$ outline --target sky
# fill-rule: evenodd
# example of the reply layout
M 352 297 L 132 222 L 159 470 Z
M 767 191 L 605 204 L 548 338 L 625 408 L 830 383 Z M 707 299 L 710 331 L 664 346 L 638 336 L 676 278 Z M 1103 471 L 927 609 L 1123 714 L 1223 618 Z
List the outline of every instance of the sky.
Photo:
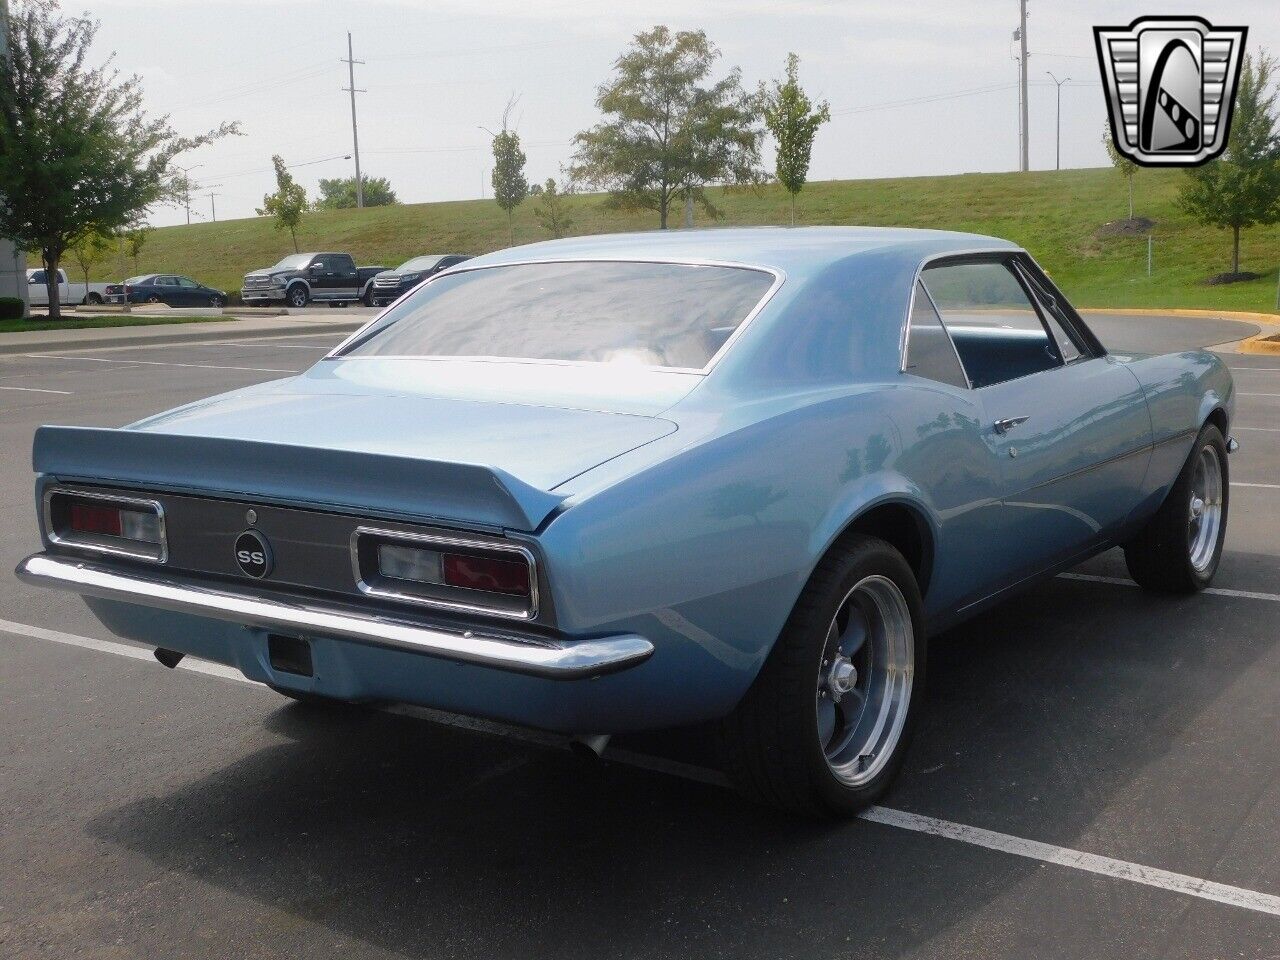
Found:
M 1014 170 L 1018 164 L 1016 0 L 323 0 L 62 0 L 66 12 L 86 12 L 101 23 L 94 55 L 141 77 L 149 114 L 167 114 L 178 133 L 194 134 L 237 120 L 243 133 L 179 159 L 201 187 L 192 197 L 192 220 L 246 218 L 274 186 L 270 156 L 279 153 L 314 198 L 319 177 L 352 176 L 352 128 L 345 59 L 348 30 L 353 36 L 357 94 L 361 167 L 365 175 L 387 177 L 403 203 L 491 197 L 488 129 L 499 128 L 508 99 L 519 97 L 512 117 L 524 143 L 530 182 L 561 176 L 575 133 L 599 121 L 594 94 L 634 34 L 661 23 L 675 30 L 703 29 L 721 53 L 716 76 L 738 66 L 748 87 L 781 76 L 789 51 L 800 55 L 802 83 L 815 99 L 828 99 L 833 117 L 814 142 L 811 181 Z M 1070 80 L 1061 87 L 1061 166 L 1103 166 L 1105 109 L 1091 30 L 1094 25 L 1125 25 L 1138 15 L 1195 13 L 1216 24 L 1249 26 L 1249 47 L 1280 51 L 1280 4 L 1273 0 L 1195 0 L 1178 4 L 1108 0 L 1028 0 L 1030 153 L 1032 169 L 1054 168 L 1056 87 L 1046 71 Z M 154 226 L 185 222 L 183 208 L 157 208 L 149 219 Z

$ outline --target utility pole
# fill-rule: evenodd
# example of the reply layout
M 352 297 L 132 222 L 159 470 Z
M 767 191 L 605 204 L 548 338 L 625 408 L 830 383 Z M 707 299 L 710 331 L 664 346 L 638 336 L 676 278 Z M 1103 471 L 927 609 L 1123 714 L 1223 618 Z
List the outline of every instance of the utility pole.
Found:
M 190 189 L 191 183 L 188 175 L 189 171 L 193 170 L 203 165 L 201 164 L 196 164 L 189 167 L 182 167 L 175 165 L 175 168 L 182 171 L 183 175 L 184 201 L 184 206 L 186 214 L 186 222 L 189 226 L 191 222 L 190 199 Z
M 341 89 L 350 93 L 351 112 L 353 132 L 353 153 L 355 164 L 356 192 L 357 208 L 363 208 L 363 186 L 360 168 L 356 103 L 355 94 L 368 91 L 355 88 L 354 77 L 354 65 L 358 63 L 363 65 L 365 62 L 353 59 L 352 36 L 348 31 L 348 57 L 342 61 L 348 64 L 349 70 L 349 87 Z
M 1028 94 L 1028 61 L 1027 24 L 1027 0 L 1019 0 L 1020 10 L 1020 26 L 1019 30 L 1020 52 L 1020 98 L 1021 142 L 1020 169 L 1024 172 L 1029 170 Z
M 216 213 L 216 198 L 218 194 L 212 191 L 208 194 L 211 204 L 211 218 L 212 222 L 217 222 Z
M 1061 109 L 1061 86 L 1071 80 L 1070 76 L 1059 81 L 1051 71 L 1046 71 L 1046 73 L 1053 81 L 1056 85 L 1057 91 L 1056 130 L 1055 145 L 1055 170 L 1060 170 L 1060 131 Z

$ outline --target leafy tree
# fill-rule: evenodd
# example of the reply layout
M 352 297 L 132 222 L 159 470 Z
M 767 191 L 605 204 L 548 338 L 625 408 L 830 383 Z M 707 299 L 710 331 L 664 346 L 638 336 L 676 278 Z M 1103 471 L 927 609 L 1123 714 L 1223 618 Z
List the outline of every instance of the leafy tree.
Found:
M 757 99 L 742 88 L 739 69 L 734 68 L 726 78 L 705 87 L 719 52 L 702 31 L 672 32 L 663 25 L 635 36 L 632 46 L 617 59 L 613 77 L 598 89 L 596 105 L 609 119 L 575 136 L 576 151 L 570 173 L 574 181 L 609 191 L 611 205 L 624 209 L 656 209 L 662 229 L 666 229 L 672 197 L 683 193 L 690 207 L 695 200 L 713 217 L 719 214 L 702 189 L 707 183 L 759 183 L 759 150 L 762 137 Z
M 357 207 L 356 180 L 352 177 L 328 179 L 323 178 L 319 180 L 319 190 L 321 195 L 314 203 L 314 209 L 348 209 Z M 362 174 L 364 206 L 368 207 L 399 204 L 399 200 L 388 179 L 381 177 L 372 178 Z
M 1112 164 L 1119 173 L 1126 179 L 1128 188 L 1128 220 L 1134 220 L 1134 179 L 1139 166 L 1118 150 L 1111 135 L 1110 127 L 1106 126 L 1102 140 Z
M 76 263 L 80 268 L 83 276 L 87 292 L 89 281 L 90 271 L 94 266 L 103 261 L 111 248 L 112 238 L 98 232 L 90 232 L 77 239 L 71 246 L 70 251 Z
M 539 190 L 537 202 L 534 209 L 535 215 L 542 227 L 552 234 L 553 238 L 561 239 L 574 223 L 569 212 L 564 193 L 559 190 L 554 179 L 548 178 Z
M 514 97 L 508 104 L 504 112 L 502 130 L 493 136 L 492 145 L 494 165 L 490 176 L 495 200 L 508 216 L 510 242 L 514 245 L 513 211 L 529 194 L 529 185 L 523 171 L 527 158 L 521 149 L 519 135 L 509 127 L 509 117 L 515 103 Z
M 264 196 L 263 207 L 256 210 L 259 216 L 270 216 L 274 218 L 277 229 L 288 229 L 295 249 L 295 253 L 299 252 L 296 231 L 308 206 L 305 188 L 296 183 L 279 155 L 272 156 L 277 185 L 276 192 Z
M 1262 51 L 1255 56 L 1246 57 L 1239 84 L 1233 120 L 1226 150 L 1219 159 L 1186 171 L 1186 178 L 1179 200 L 1182 207 L 1204 224 L 1233 229 L 1232 274 L 1240 274 L 1239 250 L 1241 229 L 1280 221 L 1280 134 L 1277 130 L 1276 102 L 1277 92 L 1272 87 L 1273 73 L 1278 63 L 1275 58 Z
M 815 107 L 798 82 L 798 56 L 792 52 L 787 58 L 786 81 L 775 81 L 773 91 L 766 91 L 762 83 L 760 93 L 764 108 L 764 122 L 777 141 L 776 174 L 779 181 L 790 195 L 791 211 L 791 223 L 795 224 L 797 196 L 807 179 L 813 141 L 820 126 L 830 120 L 829 105 L 825 100 Z
M 196 137 L 178 137 L 165 118 L 149 119 L 143 109 L 139 77 L 122 78 L 109 59 L 99 68 L 86 63 L 99 23 L 83 17 L 61 18 L 55 0 L 21 0 L 8 20 L 10 53 L 0 60 L 0 235 L 11 238 L 20 248 L 39 252 L 48 279 L 49 317 L 61 315 L 55 274 L 67 250 L 80 237 L 90 233 L 108 234 L 139 218 L 156 204 L 177 201 L 173 160 L 182 153 L 239 131 L 233 123 Z
M 122 234 L 126 254 L 132 260 L 135 273 L 139 270 L 139 258 L 152 229 L 145 225 L 139 224 L 128 228 Z

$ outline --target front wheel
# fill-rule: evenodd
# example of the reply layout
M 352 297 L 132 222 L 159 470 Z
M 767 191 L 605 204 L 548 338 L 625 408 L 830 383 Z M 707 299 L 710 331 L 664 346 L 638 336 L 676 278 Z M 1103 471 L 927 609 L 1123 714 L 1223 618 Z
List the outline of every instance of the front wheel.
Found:
M 298 308 L 302 308 L 306 306 L 309 300 L 309 293 L 306 287 L 299 284 L 289 289 L 287 296 L 288 303 L 291 307 Z
M 1171 593 L 1193 593 L 1210 585 L 1220 561 L 1225 537 L 1229 497 L 1229 476 L 1226 443 L 1219 429 L 1213 424 L 1206 424 L 1199 433 L 1188 459 L 1157 513 L 1124 549 L 1126 564 L 1130 574 L 1139 585 L 1154 592 Z
M 215 295 L 210 298 L 209 303 L 210 307 L 217 309 L 225 307 L 226 303 L 225 298 Z
M 725 766 L 732 780 L 751 798 L 803 814 L 849 816 L 875 802 L 888 788 L 901 767 L 920 707 L 926 648 L 919 588 L 909 565 L 898 551 L 877 537 L 853 536 L 832 550 L 814 572 L 752 689 L 722 726 Z
M 373 297 L 372 287 L 365 290 L 361 300 L 362 304 L 367 307 L 373 307 L 376 305 Z

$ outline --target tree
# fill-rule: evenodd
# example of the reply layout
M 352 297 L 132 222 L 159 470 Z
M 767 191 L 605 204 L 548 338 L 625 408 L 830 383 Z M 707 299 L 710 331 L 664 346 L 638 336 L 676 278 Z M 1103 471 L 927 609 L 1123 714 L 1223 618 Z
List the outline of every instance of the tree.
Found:
M 1246 57 L 1238 88 L 1234 116 L 1226 150 L 1219 159 L 1186 171 L 1186 178 L 1179 200 L 1181 207 L 1204 224 L 1233 229 L 1232 275 L 1240 274 L 1239 246 L 1241 229 L 1280 221 L 1280 135 L 1277 131 L 1276 94 L 1271 82 L 1278 61 L 1263 50 L 1256 55 Z
M 56 319 L 61 313 L 55 275 L 65 253 L 78 238 L 90 232 L 109 234 L 140 217 L 156 204 L 176 201 L 174 158 L 183 153 L 239 130 L 231 123 L 197 137 L 179 137 L 165 118 L 149 119 L 143 109 L 139 77 L 122 78 L 109 59 L 99 68 L 86 65 L 98 23 L 83 17 L 61 18 L 55 0 L 21 0 L 8 20 L 10 56 L 0 59 L 0 235 L 11 238 L 20 248 L 39 252 L 48 280 L 49 316 Z
M 356 183 L 355 176 L 350 177 L 329 179 L 319 179 L 319 190 L 321 195 L 314 203 L 314 209 L 348 209 L 357 207 Z M 366 175 L 362 175 L 364 207 L 368 207 L 399 204 L 398 199 L 388 179 L 382 177 L 372 178 Z
M 491 179 L 495 201 L 508 215 L 510 242 L 514 244 L 513 210 L 528 196 L 529 185 L 523 171 L 527 158 L 521 149 L 519 135 L 509 127 L 509 118 L 516 101 L 513 97 L 504 111 L 501 132 L 492 135 L 493 165 Z
M 764 106 L 764 122 L 777 141 L 776 174 L 779 181 L 790 195 L 791 211 L 791 224 L 795 224 L 797 196 L 807 180 L 813 142 L 819 127 L 830 120 L 829 105 L 825 100 L 815 107 L 798 82 L 798 56 L 792 52 L 787 58 L 786 81 L 774 81 L 773 91 L 769 92 L 761 85 L 760 95 Z
M 635 36 L 632 46 L 617 59 L 613 77 L 597 90 L 596 106 L 610 118 L 575 137 L 576 149 L 570 175 L 575 182 L 609 191 L 611 205 L 624 209 L 650 209 L 658 211 L 660 227 L 666 229 L 672 197 L 683 193 L 689 213 L 695 200 L 713 217 L 719 214 L 702 189 L 709 183 L 759 183 L 759 148 L 764 133 L 759 126 L 759 102 L 742 88 L 738 69 L 718 82 L 705 87 L 719 53 L 701 30 L 673 33 L 663 25 Z
M 1139 166 L 1119 151 L 1114 142 L 1108 125 L 1104 130 L 1102 140 L 1112 164 L 1119 173 L 1126 179 L 1128 188 L 1128 220 L 1134 220 L 1134 179 Z
M 127 256 L 131 259 L 135 273 L 139 270 L 139 260 L 141 252 L 151 232 L 151 228 L 141 223 L 130 227 L 123 232 L 122 236 Z
M 69 249 L 75 261 L 80 268 L 83 276 L 87 293 L 90 273 L 92 268 L 103 260 L 111 248 L 111 238 L 99 232 L 89 232 L 77 239 Z
M 542 227 L 552 234 L 553 238 L 561 239 L 574 223 L 569 213 L 564 193 L 558 190 L 555 180 L 549 177 L 539 190 L 537 202 L 534 209 L 535 215 Z
M 299 252 L 296 231 L 308 206 L 305 188 L 296 183 L 279 155 L 273 155 L 272 160 L 276 175 L 277 188 L 275 192 L 264 196 L 263 207 L 256 210 L 259 216 L 270 216 L 274 218 L 277 229 L 288 229 L 295 249 L 295 253 Z

